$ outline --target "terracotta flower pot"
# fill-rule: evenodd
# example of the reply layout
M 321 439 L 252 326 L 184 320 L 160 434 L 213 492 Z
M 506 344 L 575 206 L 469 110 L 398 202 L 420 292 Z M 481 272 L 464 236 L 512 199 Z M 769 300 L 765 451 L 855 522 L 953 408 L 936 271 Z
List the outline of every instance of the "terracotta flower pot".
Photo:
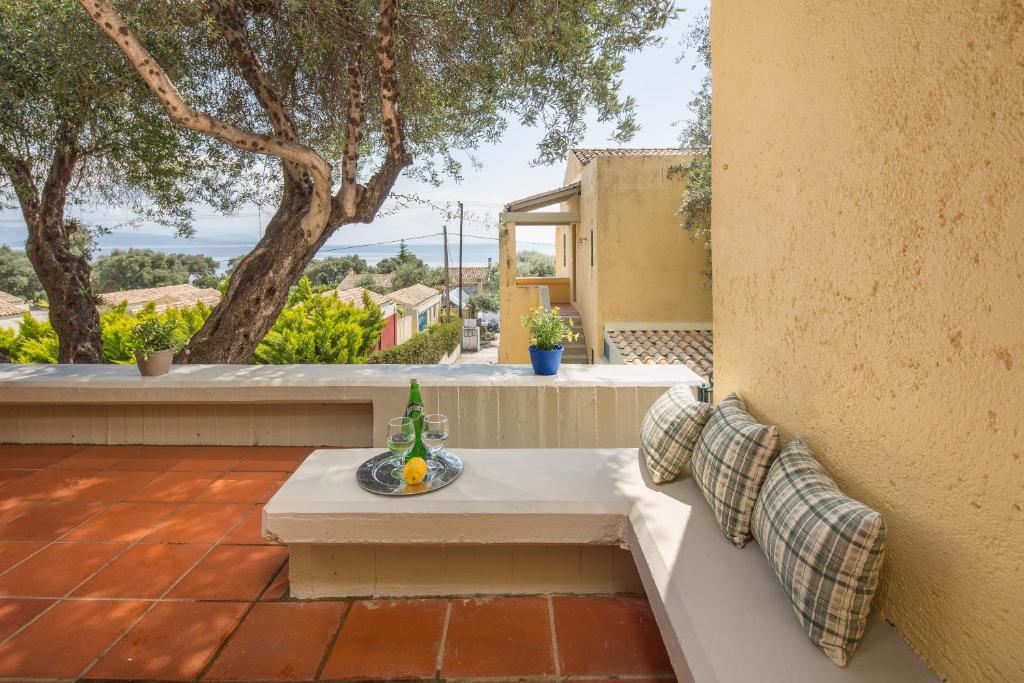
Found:
M 169 370 L 173 360 L 173 349 L 167 349 L 154 352 L 147 357 L 143 355 L 141 351 L 135 351 L 137 365 L 142 376 L 157 376 L 166 374 Z

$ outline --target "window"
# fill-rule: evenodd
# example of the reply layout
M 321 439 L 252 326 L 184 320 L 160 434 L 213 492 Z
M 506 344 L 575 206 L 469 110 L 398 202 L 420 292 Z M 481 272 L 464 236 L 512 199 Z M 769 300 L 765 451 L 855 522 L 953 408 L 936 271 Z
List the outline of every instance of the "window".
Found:
M 428 323 L 428 311 L 424 311 L 419 314 L 418 319 L 418 331 L 421 332 L 425 331 Z

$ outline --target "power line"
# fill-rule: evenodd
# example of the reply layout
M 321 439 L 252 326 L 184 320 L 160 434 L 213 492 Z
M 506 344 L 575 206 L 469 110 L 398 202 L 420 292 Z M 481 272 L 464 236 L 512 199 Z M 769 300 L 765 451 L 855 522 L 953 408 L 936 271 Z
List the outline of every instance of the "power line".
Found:
M 355 249 L 367 247 L 398 243 L 405 241 L 411 241 L 439 236 L 444 233 L 440 232 L 436 233 L 409 237 L 405 237 L 393 240 L 356 245 L 347 245 L 321 248 L 321 251 L 334 251 Z

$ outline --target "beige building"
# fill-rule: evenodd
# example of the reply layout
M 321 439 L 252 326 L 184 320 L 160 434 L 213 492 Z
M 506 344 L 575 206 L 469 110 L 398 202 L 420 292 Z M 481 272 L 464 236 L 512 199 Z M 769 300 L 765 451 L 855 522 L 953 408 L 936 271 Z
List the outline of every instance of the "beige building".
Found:
M 23 318 L 24 314 L 30 311 L 30 307 L 25 301 L 13 295 L 0 291 L 0 329 L 12 328 L 16 328 L 18 324 Z
M 400 344 L 416 334 L 425 331 L 428 326 L 438 321 L 442 296 L 440 292 L 422 284 L 418 283 L 409 287 L 392 292 L 388 295 L 397 307 L 396 343 Z
M 677 214 L 686 180 L 669 174 L 670 168 L 686 163 L 693 157 L 676 148 L 649 149 L 573 149 L 568 158 L 563 187 L 510 203 L 503 214 L 499 261 L 503 325 L 498 356 L 502 363 L 529 363 L 527 334 L 518 322 L 525 310 L 537 305 L 557 306 L 565 314 L 579 317 L 586 359 L 590 363 L 624 362 L 609 336 L 609 332 L 655 332 L 661 330 L 710 330 L 712 325 L 712 295 L 705 283 L 705 251 L 702 243 L 693 241 L 681 225 L 681 217 Z M 517 225 L 550 225 L 555 233 L 556 273 L 554 278 L 518 278 L 515 273 L 515 229 Z

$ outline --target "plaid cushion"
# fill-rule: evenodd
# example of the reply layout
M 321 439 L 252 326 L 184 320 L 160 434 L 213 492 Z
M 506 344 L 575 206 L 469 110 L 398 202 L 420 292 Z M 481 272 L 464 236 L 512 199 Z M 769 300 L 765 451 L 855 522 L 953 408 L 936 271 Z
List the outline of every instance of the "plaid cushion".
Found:
M 691 474 L 714 512 L 726 536 L 738 547 L 743 547 L 750 538 L 750 521 L 754 505 L 767 472 L 779 449 L 779 439 L 776 427 L 758 424 L 746 411 L 743 402 L 737 394 L 732 393 L 719 403 L 701 434 L 691 464 Z
M 784 449 L 770 470 L 755 508 L 752 523 L 753 533 L 791 601 L 799 621 L 812 642 L 839 666 L 845 666 L 863 634 L 872 598 L 878 583 L 884 548 L 885 526 L 880 514 L 842 494 L 802 440 L 794 439 Z
M 690 385 L 680 384 L 671 388 L 655 401 L 646 415 L 641 427 L 639 452 L 644 459 L 654 481 L 661 483 L 677 478 L 689 462 L 700 434 L 713 411 L 710 405 L 695 400 Z

